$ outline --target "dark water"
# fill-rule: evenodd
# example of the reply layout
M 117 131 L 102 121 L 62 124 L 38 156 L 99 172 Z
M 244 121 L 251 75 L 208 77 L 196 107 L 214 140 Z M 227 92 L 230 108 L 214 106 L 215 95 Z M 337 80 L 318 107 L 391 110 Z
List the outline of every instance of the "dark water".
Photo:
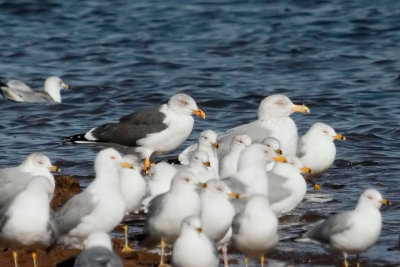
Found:
M 337 162 L 320 180 L 325 194 L 333 194 L 333 201 L 325 203 L 304 202 L 295 212 L 294 226 L 281 231 L 283 240 L 277 249 L 304 255 L 327 255 L 320 247 L 308 244 L 299 244 L 286 239 L 296 235 L 306 223 L 299 221 L 301 215 L 310 211 L 322 216 L 344 209 L 352 208 L 363 188 L 376 187 L 395 204 L 383 212 L 383 231 L 376 245 L 362 256 L 363 264 L 373 266 L 394 266 L 400 262 L 400 251 L 387 251 L 397 240 L 400 229 L 399 159 L 400 153 L 399 133 L 400 109 L 400 1 L 267 1 L 163 1 L 62 1 L 0 1 L 0 75 L 2 79 L 19 78 L 38 88 L 47 76 L 59 74 L 73 89 L 63 93 L 63 103 L 56 105 L 40 105 L 9 102 L 1 98 L 0 139 L 0 166 L 16 165 L 32 151 L 43 151 L 67 173 L 87 180 L 93 175 L 92 164 L 98 147 L 61 145 L 60 138 L 88 130 L 93 126 L 112 121 L 139 108 L 165 102 L 175 92 L 185 92 L 193 96 L 200 107 L 207 112 L 207 121 L 196 120 L 194 131 L 185 146 L 194 141 L 200 130 L 208 128 L 221 131 L 255 118 L 258 104 L 262 98 L 274 93 L 285 93 L 296 103 L 304 103 L 310 107 L 311 114 L 293 116 L 302 135 L 316 120 L 328 123 L 349 139 L 346 143 L 337 143 Z M 272 265 L 285 265 L 286 260 L 274 260 Z M 302 266 L 312 266 L 303 262 Z

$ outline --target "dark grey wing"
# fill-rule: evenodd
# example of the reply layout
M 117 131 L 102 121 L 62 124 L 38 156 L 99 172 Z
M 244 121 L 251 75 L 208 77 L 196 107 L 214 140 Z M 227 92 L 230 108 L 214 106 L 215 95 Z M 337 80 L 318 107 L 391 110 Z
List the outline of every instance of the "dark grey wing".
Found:
M 92 212 L 96 204 L 93 199 L 93 195 L 87 192 L 88 191 L 83 191 L 83 192 L 75 196 L 68 201 L 56 212 L 55 216 L 55 220 L 59 236 L 60 235 L 64 235 L 77 226 L 80 222 L 82 217 L 86 216 Z
M 153 108 L 149 109 L 143 109 L 123 117 L 117 123 L 107 124 L 94 128 L 91 133 L 99 142 L 111 142 L 129 146 L 137 146 L 137 140 L 141 139 L 152 133 L 159 132 L 167 128 L 167 125 L 163 123 L 165 117 L 164 113 L 160 112 L 159 108 Z
M 98 246 L 99 247 L 92 247 L 81 252 L 75 260 L 74 267 L 123 267 L 123 264 L 121 260 L 115 253 L 111 251 L 106 248 Z
M 268 172 L 268 199 L 270 204 L 272 204 L 280 201 L 286 198 L 291 196 L 291 192 L 283 187 L 283 185 L 287 180 L 287 178 L 270 172 L 269 174 Z
M 343 213 L 342 213 L 331 216 L 326 219 L 322 221 L 305 234 L 305 236 L 313 240 L 317 241 L 321 243 L 325 243 L 330 244 L 330 238 L 334 235 L 346 231 L 352 227 L 352 223 L 350 219 L 353 211 L 348 211 Z

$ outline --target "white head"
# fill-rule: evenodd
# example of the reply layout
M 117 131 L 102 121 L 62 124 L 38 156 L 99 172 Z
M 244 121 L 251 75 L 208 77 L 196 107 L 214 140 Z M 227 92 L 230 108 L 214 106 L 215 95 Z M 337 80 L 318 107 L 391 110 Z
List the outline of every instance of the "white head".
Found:
M 211 130 L 205 130 L 200 133 L 199 139 L 198 141 L 200 146 L 210 147 L 212 146 L 216 148 L 218 148 L 217 137 L 217 135 L 215 131 Z
M 324 123 L 320 122 L 315 122 L 310 128 L 307 132 L 306 135 L 308 135 L 311 140 L 314 139 L 324 139 L 329 141 L 340 140 L 346 140 L 346 138 L 340 134 L 337 134 L 334 129 L 330 126 Z
M 163 180 L 166 178 L 171 178 L 168 180 L 171 180 L 174 175 L 175 175 L 177 171 L 175 167 L 172 165 L 166 162 L 162 161 L 162 162 L 157 163 L 153 166 L 150 167 L 149 176 L 149 178 L 155 181 L 156 180 Z
M 85 241 L 84 243 L 85 245 L 85 249 L 87 249 L 93 247 L 103 247 L 109 249 L 111 252 L 112 248 L 112 245 L 110 236 L 107 233 L 103 232 L 92 232 Z
M 193 98 L 186 94 L 177 94 L 171 97 L 168 103 L 168 106 L 172 109 L 179 114 L 184 114 L 189 115 L 194 114 L 204 119 L 205 119 L 205 114 L 203 110 L 198 109 L 197 105 Z
M 232 139 L 230 149 L 231 147 L 231 150 L 239 149 L 243 149 L 251 144 L 251 138 L 249 135 L 245 134 L 241 134 L 237 135 Z
M 241 195 L 235 192 L 232 192 L 230 188 L 222 181 L 218 179 L 211 179 L 204 183 L 202 191 L 205 192 L 209 192 L 213 194 L 220 195 L 226 198 L 241 198 Z
M 189 216 L 184 219 L 181 224 L 181 233 L 183 233 L 187 231 L 195 231 L 200 234 L 202 233 L 202 227 L 200 218 L 196 216 Z
M 186 170 L 186 169 L 179 172 L 173 177 L 171 185 L 171 189 L 175 188 L 188 187 L 193 189 L 193 190 L 197 188 L 198 186 L 198 180 L 195 174 L 189 170 Z
M 265 146 L 269 147 L 275 151 L 276 153 L 281 154 L 282 154 L 282 152 L 280 148 L 280 141 L 277 139 L 273 137 L 266 137 L 262 142 L 262 144 L 267 145 Z
M 33 152 L 35 153 L 30 154 L 20 165 L 24 171 L 29 172 L 33 172 L 36 170 L 40 169 L 48 171 L 51 171 L 55 169 L 51 163 L 50 159 L 45 155 L 43 153 L 37 152 Z
M 192 156 L 189 165 L 191 167 L 200 166 L 204 168 L 208 168 L 211 166 L 210 163 L 209 156 L 206 152 L 202 151 L 196 151 Z
M 309 113 L 309 108 L 303 105 L 294 105 L 288 97 L 284 95 L 280 94 L 276 94 L 267 97 L 262 100 L 259 106 L 258 113 L 258 120 L 265 120 L 269 118 L 282 118 L 290 116 L 294 112 Z
M 100 151 L 96 156 L 95 161 L 95 165 L 94 163 L 96 173 L 100 173 L 102 170 L 113 171 L 118 171 L 121 167 L 126 168 L 131 168 L 132 166 L 128 162 L 124 162 L 121 155 L 118 151 L 113 148 L 107 148 L 105 149 Z
M 51 76 L 46 79 L 44 86 L 44 91 L 48 93 L 53 99 L 56 102 L 61 103 L 61 96 L 60 91 L 63 89 L 69 89 L 69 85 L 65 84 L 59 77 L 55 76 Z
M 383 198 L 379 191 L 375 189 L 366 189 L 361 195 L 358 201 L 357 207 L 361 207 L 365 205 L 367 205 L 371 207 L 374 207 L 378 209 L 380 208 L 382 204 L 389 205 L 391 205 L 391 202 L 388 200 Z
M 238 170 L 245 168 L 252 167 L 259 167 L 264 168 L 265 165 L 271 161 L 286 162 L 286 158 L 282 156 L 278 156 L 276 152 L 271 148 L 259 143 L 255 143 L 250 145 L 243 150 L 240 155 L 239 160 L 238 166 Z

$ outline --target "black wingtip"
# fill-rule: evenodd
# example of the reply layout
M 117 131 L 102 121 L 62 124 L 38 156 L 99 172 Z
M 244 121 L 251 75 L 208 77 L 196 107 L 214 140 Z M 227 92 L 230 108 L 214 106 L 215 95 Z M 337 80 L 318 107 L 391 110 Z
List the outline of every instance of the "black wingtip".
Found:
M 0 87 L 8 87 L 7 84 L 6 84 L 0 80 Z
M 82 142 L 86 142 L 90 141 L 85 138 L 85 134 L 79 134 L 75 135 L 61 139 L 62 143 L 72 143 Z

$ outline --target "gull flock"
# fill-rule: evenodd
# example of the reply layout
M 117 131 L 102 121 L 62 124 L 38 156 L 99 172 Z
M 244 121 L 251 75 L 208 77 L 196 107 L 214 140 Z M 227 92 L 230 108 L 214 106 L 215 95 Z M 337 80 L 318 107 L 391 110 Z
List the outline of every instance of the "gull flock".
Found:
M 290 213 L 303 200 L 307 190 L 307 180 L 320 189 L 311 179 L 327 170 L 333 164 L 336 153 L 335 140 L 347 140 L 329 125 L 319 122 L 314 123 L 304 136 L 298 137 L 296 123 L 289 117 L 293 112 L 310 113 L 309 108 L 303 105 L 295 105 L 287 96 L 280 94 L 266 96 L 259 105 L 257 120 L 236 127 L 219 134 L 209 128 L 201 132 L 197 143 L 186 148 L 178 157 L 180 164 L 171 164 L 165 161 L 156 162 L 157 156 L 175 151 L 192 133 L 194 122 L 193 114 L 205 120 L 206 113 L 197 107 L 195 100 L 187 94 L 176 94 L 165 104 L 140 110 L 122 117 L 119 121 L 93 127 L 85 133 L 81 133 L 62 139 L 67 143 L 94 143 L 117 144 L 130 148 L 125 156 L 112 147 L 99 151 L 94 161 L 95 178 L 84 191 L 74 196 L 55 212 L 48 206 L 54 194 L 55 182 L 52 173 L 56 169 L 43 153 L 35 152 L 28 156 L 19 166 L 0 169 L 0 245 L 12 249 L 15 266 L 19 265 L 17 248 L 32 253 L 33 264 L 38 267 L 36 249 L 49 249 L 54 245 L 83 250 L 75 261 L 75 266 L 101 266 L 95 264 L 105 264 L 109 266 L 122 266 L 121 261 L 112 249 L 109 233 L 131 212 L 143 213 L 146 218 L 140 249 L 160 246 L 160 266 L 167 266 L 165 247 L 172 246 L 170 265 L 175 266 L 220 266 L 219 249 L 224 266 L 228 266 L 229 251 L 232 247 L 244 255 L 246 267 L 250 257 L 259 259 L 262 267 L 265 263 L 267 254 L 279 243 L 279 217 Z M 381 204 L 391 204 L 376 189 L 366 189 L 360 196 L 355 209 L 334 215 L 318 222 L 297 240 L 315 243 L 331 253 L 342 253 L 344 266 L 348 266 L 347 255 L 354 253 L 359 267 L 359 255 L 373 246 L 379 237 L 382 226 Z M 58 94 L 61 88 L 69 87 L 58 78 L 51 77 L 46 80 L 45 89 L 48 95 L 39 95 L 22 82 L 14 80 L 0 86 L 4 95 L 18 95 L 15 101 L 44 101 L 61 102 L 61 98 L 50 98 L 47 84 L 49 80 L 54 79 Z M 128 226 L 124 224 L 125 238 L 124 253 L 132 253 L 136 250 L 129 246 Z

